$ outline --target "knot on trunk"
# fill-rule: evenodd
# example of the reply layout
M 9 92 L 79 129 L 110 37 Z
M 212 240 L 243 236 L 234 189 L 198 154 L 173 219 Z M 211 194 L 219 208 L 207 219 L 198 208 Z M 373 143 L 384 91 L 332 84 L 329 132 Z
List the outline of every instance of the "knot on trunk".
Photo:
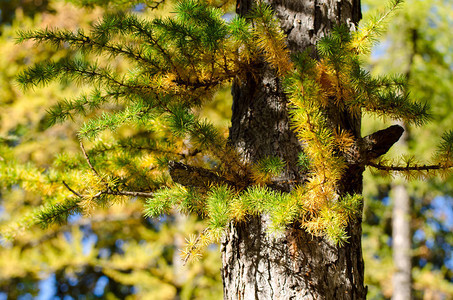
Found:
M 362 147 L 364 158 L 365 164 L 369 161 L 373 160 L 384 154 L 388 152 L 391 147 L 399 140 L 402 135 L 404 131 L 403 127 L 399 125 L 393 125 L 385 129 L 380 130 L 363 138 L 362 141 Z

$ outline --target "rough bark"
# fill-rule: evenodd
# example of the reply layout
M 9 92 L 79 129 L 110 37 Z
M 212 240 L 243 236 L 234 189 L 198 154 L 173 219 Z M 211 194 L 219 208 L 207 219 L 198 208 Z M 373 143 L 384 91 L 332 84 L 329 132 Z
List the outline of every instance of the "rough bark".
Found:
M 361 248 L 361 215 L 348 227 L 349 242 L 342 247 L 336 246 L 322 238 L 313 237 L 305 232 L 296 224 L 289 227 L 286 233 L 279 235 L 269 235 L 266 230 L 268 221 L 266 216 L 255 216 L 242 223 L 232 223 L 221 244 L 223 268 L 224 299 L 366 299 L 366 289 L 363 282 L 363 271 L 364 267 Z M 304 149 L 289 126 L 287 101 L 282 91 L 280 82 L 273 71 L 263 63 L 260 76 L 250 76 L 247 80 L 234 83 L 232 91 L 233 97 L 233 108 L 232 125 L 230 129 L 230 141 L 241 153 L 244 160 L 252 162 L 269 155 L 282 157 L 287 163 L 287 168 L 281 178 L 289 183 L 285 189 L 289 191 L 295 183 L 303 181 L 304 176 L 297 167 L 297 154 Z M 300 52 L 309 47 L 313 49 L 317 40 L 329 32 L 335 24 L 346 23 L 353 27 L 361 17 L 359 0 L 336 1 L 332 0 L 299 1 L 295 0 L 274 0 L 270 2 L 288 38 L 287 44 L 292 52 Z M 361 193 L 362 187 L 363 158 L 360 148 L 356 153 L 347 158 L 349 166 L 340 185 L 341 193 Z M 333 107 L 325 112 L 333 125 L 349 131 L 360 141 L 360 118 L 354 117 Z M 251 0 L 239 0 L 237 7 L 238 14 L 244 15 L 251 6 Z

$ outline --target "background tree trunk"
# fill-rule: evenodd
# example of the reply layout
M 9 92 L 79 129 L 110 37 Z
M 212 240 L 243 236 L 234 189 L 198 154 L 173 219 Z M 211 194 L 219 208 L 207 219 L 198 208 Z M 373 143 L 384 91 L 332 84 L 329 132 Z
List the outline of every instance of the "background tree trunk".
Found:
M 400 183 L 392 185 L 393 197 L 392 226 L 392 239 L 393 259 L 395 267 L 395 272 L 392 279 L 393 285 L 393 291 L 392 300 L 408 300 L 412 299 L 412 278 L 411 273 L 412 269 L 411 258 L 411 247 L 412 243 L 410 225 L 410 198 L 405 183 Z
M 392 280 L 393 286 L 393 291 L 392 300 L 407 300 L 412 299 L 413 295 L 412 280 L 412 254 L 411 211 L 412 206 L 407 188 L 407 182 L 400 178 L 398 181 L 393 183 L 392 188 L 393 196 L 392 225 L 392 252 L 395 270 Z M 410 30 L 411 51 L 409 56 L 407 70 L 405 74 L 408 84 L 411 77 L 411 72 L 414 61 L 414 57 L 417 53 L 417 44 L 418 34 L 416 29 Z M 407 130 L 400 139 L 400 146 L 405 149 L 408 147 L 408 143 L 409 135 Z M 408 127 L 404 124 L 399 124 L 406 128 Z
M 267 231 L 268 221 L 266 216 L 255 216 L 240 224 L 232 223 L 221 244 L 223 268 L 224 299 L 365 299 L 367 290 L 364 286 L 363 263 L 361 247 L 361 218 L 349 225 L 348 232 L 350 237 L 347 244 L 342 247 L 336 246 L 322 238 L 312 237 L 295 224 L 284 233 L 279 235 L 269 235 Z M 281 179 L 292 184 L 281 185 L 280 190 L 290 191 L 294 184 L 302 181 L 304 175 L 297 169 L 297 155 L 303 148 L 289 125 L 287 101 L 282 90 L 280 81 L 273 70 L 263 63 L 258 78 L 250 75 L 246 81 L 235 82 L 232 89 L 233 99 L 232 125 L 230 129 L 230 141 L 241 153 L 245 161 L 253 162 L 269 155 L 280 157 L 286 161 L 287 167 Z M 287 45 L 292 52 L 300 52 L 309 47 L 313 49 L 317 40 L 329 32 L 334 25 L 342 23 L 354 27 L 361 17 L 359 0 L 338 1 L 334 0 L 311 1 L 289 0 L 275 0 L 270 2 L 288 38 Z M 332 125 L 347 130 L 360 140 L 360 118 L 354 118 L 346 112 L 334 108 L 326 110 L 326 114 Z M 351 160 L 340 187 L 340 193 L 361 193 L 363 167 L 356 161 Z M 252 6 L 251 0 L 238 0 L 237 12 L 243 16 Z

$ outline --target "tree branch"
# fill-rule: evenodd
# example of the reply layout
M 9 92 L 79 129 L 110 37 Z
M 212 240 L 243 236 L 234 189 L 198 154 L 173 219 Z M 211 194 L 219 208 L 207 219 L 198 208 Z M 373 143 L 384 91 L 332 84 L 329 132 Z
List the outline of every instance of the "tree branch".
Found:
M 191 166 L 180 162 L 170 161 L 169 164 L 169 171 L 173 181 L 184 186 L 199 189 L 203 191 L 208 191 L 212 185 L 227 185 L 236 190 L 243 190 L 252 184 L 252 180 L 247 177 L 238 177 L 234 179 L 238 181 L 231 181 L 213 171 L 204 168 Z M 289 190 L 288 184 L 300 183 L 299 181 L 277 180 L 270 181 L 267 185 L 267 187 L 273 190 L 283 192 L 288 192 Z
M 421 171 L 442 170 L 450 168 L 452 167 L 450 166 L 434 165 L 415 165 L 411 166 L 409 165 L 404 167 L 402 166 L 384 165 L 379 163 L 367 162 L 367 165 L 383 171 L 395 171 L 399 172 L 412 171 Z
M 119 191 L 105 190 L 107 191 L 102 191 L 103 194 L 116 195 L 126 196 L 139 197 L 143 197 L 147 198 L 155 196 L 153 192 L 148 192 L 130 191 Z
M 124 191 L 107 189 L 106 190 L 100 191 L 92 197 L 95 198 L 105 194 L 108 195 L 126 196 L 137 197 L 142 197 L 146 198 L 153 197 L 155 193 L 151 192 L 131 191 Z M 63 185 L 71 192 L 75 195 L 81 198 L 87 198 L 90 196 L 86 196 L 79 193 L 72 189 L 67 183 L 63 181 Z
M 214 172 L 210 170 L 199 167 L 196 167 L 173 161 L 169 161 L 169 169 L 170 175 L 173 181 L 184 186 L 189 187 L 193 187 L 204 190 L 208 190 L 211 185 L 215 184 L 226 184 L 231 186 L 236 187 L 235 183 L 228 180 L 220 176 Z

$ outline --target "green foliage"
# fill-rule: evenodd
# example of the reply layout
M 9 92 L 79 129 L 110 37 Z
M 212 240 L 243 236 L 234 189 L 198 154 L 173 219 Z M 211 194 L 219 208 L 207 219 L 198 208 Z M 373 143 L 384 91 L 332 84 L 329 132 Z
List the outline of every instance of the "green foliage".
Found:
M 209 226 L 213 229 L 224 229 L 232 218 L 229 205 L 233 197 L 233 191 L 226 186 L 219 186 L 211 189 L 211 190 L 207 196 L 206 204 L 207 204 L 206 212 L 210 219 L 209 222 Z
M 303 152 L 300 152 L 298 158 L 298 164 L 301 168 L 303 170 L 309 170 L 310 164 L 310 160 L 308 156 Z
M 278 71 L 279 75 L 284 75 L 292 69 L 292 65 L 289 59 L 289 51 L 285 45 L 285 36 L 279 26 L 278 21 L 275 16 L 271 7 L 263 2 L 258 2 L 255 7 L 248 16 L 256 21 L 255 25 L 254 34 L 256 38 L 256 45 L 263 53 L 265 60 Z
M 257 186 L 248 188 L 239 198 L 240 203 L 243 207 L 247 214 L 256 215 L 270 212 L 272 210 L 276 207 L 275 205 L 279 202 L 280 198 L 280 193 L 272 190 L 267 187 Z
M 115 131 L 120 127 L 124 125 L 128 125 L 133 124 L 141 125 L 146 124 L 148 119 L 149 121 L 152 117 L 152 110 L 146 105 L 142 105 L 144 104 L 139 102 L 133 104 L 129 106 L 124 110 L 113 113 L 102 113 L 100 117 L 91 120 L 83 125 L 79 131 L 79 135 L 81 138 L 94 139 L 101 133 L 105 130 Z
M 443 161 L 445 165 L 451 165 L 452 161 L 451 163 L 453 152 L 453 131 L 449 130 L 451 131 L 446 132 L 442 137 L 442 140 L 438 147 L 438 149 L 439 161 Z
M 359 31 L 358 29 L 355 41 L 353 45 L 355 49 L 359 52 L 364 53 L 368 53 L 372 50 L 372 46 L 376 45 L 379 41 L 379 39 L 386 31 L 388 27 L 388 22 L 389 18 L 396 10 L 400 8 L 405 1 L 403 0 L 393 0 L 388 2 L 385 8 L 378 12 L 374 11 L 372 14 L 368 14 L 364 21 L 360 22 Z
M 261 160 L 255 165 L 255 169 L 254 178 L 257 183 L 267 183 L 272 177 L 276 177 L 280 175 L 285 168 L 286 164 L 281 158 L 269 156 Z
M 145 208 L 145 216 L 152 217 L 156 217 L 160 216 L 164 214 L 170 214 L 172 208 L 176 205 L 180 206 L 183 211 L 188 209 L 187 205 L 193 205 L 191 202 L 187 203 L 187 200 L 190 200 L 190 194 L 184 187 L 176 184 L 173 188 L 164 188 L 157 190 L 154 194 L 152 199 L 148 199 Z
M 42 209 L 41 210 L 36 217 L 40 221 L 36 222 L 43 227 L 47 227 L 49 224 L 53 223 L 62 224 L 66 223 L 68 216 L 78 214 L 82 212 L 78 199 L 72 199 L 63 203 L 58 203 Z

